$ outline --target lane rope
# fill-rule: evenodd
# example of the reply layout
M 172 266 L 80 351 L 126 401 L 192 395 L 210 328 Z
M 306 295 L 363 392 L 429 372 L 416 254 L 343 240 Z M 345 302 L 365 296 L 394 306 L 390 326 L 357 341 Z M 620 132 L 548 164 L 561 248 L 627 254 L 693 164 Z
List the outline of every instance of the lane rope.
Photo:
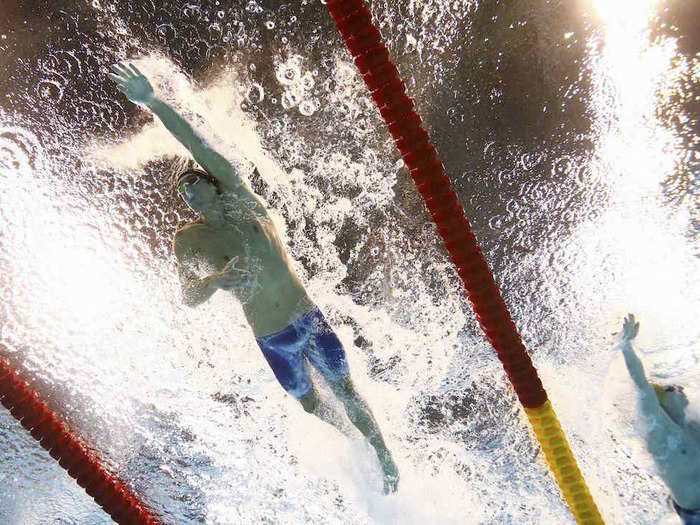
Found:
M 0 402 L 11 414 L 51 456 L 94 500 L 117 523 L 127 525 L 159 525 L 161 522 L 121 479 L 109 470 L 102 462 L 41 399 L 37 392 L 13 370 L 7 362 L 0 357 Z M 0 351 L 7 352 L 7 348 L 0 344 Z
M 578 523 L 593 525 L 602 523 L 602 518 L 594 504 L 590 493 L 559 423 L 557 416 L 548 400 L 543 406 L 535 408 L 524 408 L 538 440 L 545 454 L 546 459 L 564 496 Z
M 363 0 L 327 0 L 327 6 L 371 94 L 436 225 L 459 275 L 482 328 L 497 354 L 509 379 L 535 430 L 535 434 L 570 508 L 579 524 L 602 524 L 603 520 L 588 490 L 535 369 L 509 313 L 492 273 L 477 243 L 468 220 L 427 132 L 424 128 L 396 68 Z M 562 470 L 558 462 L 563 461 L 560 454 L 562 447 L 569 452 L 565 456 L 575 468 Z

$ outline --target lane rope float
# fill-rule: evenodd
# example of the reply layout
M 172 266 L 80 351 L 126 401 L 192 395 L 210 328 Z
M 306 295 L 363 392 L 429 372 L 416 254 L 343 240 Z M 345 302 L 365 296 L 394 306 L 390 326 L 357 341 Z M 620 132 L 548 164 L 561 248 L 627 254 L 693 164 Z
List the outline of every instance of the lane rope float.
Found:
M 483 330 L 495 350 L 516 393 L 528 416 L 551 469 L 577 522 L 583 524 L 602 524 L 603 520 L 591 496 L 537 373 L 514 324 L 490 269 L 477 243 L 468 220 L 428 134 L 425 130 L 395 66 L 363 0 L 327 0 L 327 6 L 370 92 L 437 227 Z
M 0 358 L 0 402 L 11 414 L 70 476 L 74 479 L 115 522 L 126 525 L 160 525 L 160 521 L 120 478 L 110 471 L 103 463 L 68 427 L 48 406 L 31 387 L 6 361 Z M 7 352 L 7 348 L 0 344 L 0 351 Z

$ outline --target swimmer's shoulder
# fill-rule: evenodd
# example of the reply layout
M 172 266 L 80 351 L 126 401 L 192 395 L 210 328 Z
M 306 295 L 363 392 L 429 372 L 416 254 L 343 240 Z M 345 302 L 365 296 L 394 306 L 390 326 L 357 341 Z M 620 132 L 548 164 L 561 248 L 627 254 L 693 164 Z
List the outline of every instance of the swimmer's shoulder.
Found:
M 175 253 L 178 257 L 185 254 L 188 251 L 194 248 L 198 244 L 197 242 L 202 233 L 202 230 L 205 229 L 204 225 L 198 222 L 190 223 L 183 226 L 176 231 L 173 242 L 173 248 Z
M 236 176 L 232 178 L 218 177 L 222 191 L 226 195 L 236 204 L 244 206 L 252 213 L 260 218 L 267 218 L 268 214 L 267 210 L 261 199 L 241 177 L 236 171 Z M 253 176 L 257 178 L 261 178 L 258 168 L 253 167 Z

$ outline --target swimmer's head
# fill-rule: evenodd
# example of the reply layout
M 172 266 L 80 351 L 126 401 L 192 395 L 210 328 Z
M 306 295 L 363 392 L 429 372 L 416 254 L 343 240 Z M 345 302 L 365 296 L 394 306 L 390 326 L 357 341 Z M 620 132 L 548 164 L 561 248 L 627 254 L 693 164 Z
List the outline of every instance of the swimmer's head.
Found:
M 176 188 L 178 193 L 193 211 L 205 214 L 213 208 L 220 205 L 219 197 L 221 193 L 218 182 L 215 178 L 205 171 L 198 169 L 190 168 L 179 174 L 176 184 Z
M 685 423 L 686 413 L 686 408 L 689 404 L 688 399 L 684 391 L 682 386 L 670 385 L 663 385 L 651 383 L 662 407 L 673 421 L 680 424 Z

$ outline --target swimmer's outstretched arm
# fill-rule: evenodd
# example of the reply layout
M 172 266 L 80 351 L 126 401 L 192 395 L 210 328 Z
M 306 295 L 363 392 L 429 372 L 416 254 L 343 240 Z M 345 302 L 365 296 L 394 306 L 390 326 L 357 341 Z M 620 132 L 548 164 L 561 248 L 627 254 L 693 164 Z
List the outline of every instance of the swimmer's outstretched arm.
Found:
M 640 394 L 642 415 L 649 421 L 650 425 L 647 435 L 647 445 L 650 452 L 654 455 L 662 455 L 666 453 L 666 437 L 674 425 L 661 406 L 654 390 L 646 376 L 642 362 L 634 350 L 631 343 L 638 333 L 639 323 L 635 321 L 634 315 L 628 314 L 624 321 L 623 332 L 619 347 L 622 351 L 627 368 Z
M 627 368 L 636 386 L 641 390 L 650 392 L 654 395 L 654 392 L 646 377 L 642 362 L 636 354 L 631 343 L 638 333 L 639 327 L 639 323 L 635 321 L 634 315 L 628 313 L 628 317 L 624 320 L 622 337 L 619 345 L 624 357 Z
M 148 107 L 162 122 L 169 131 L 188 149 L 199 164 L 204 167 L 224 186 L 230 191 L 244 188 L 243 182 L 231 165 L 224 157 L 210 147 L 202 137 L 198 135 L 188 122 L 183 118 L 169 105 L 155 96 L 153 89 L 147 78 L 132 64 L 119 63 L 112 66 L 113 74 L 109 74 L 110 78 L 115 82 L 119 90 L 123 92 L 132 102 Z

